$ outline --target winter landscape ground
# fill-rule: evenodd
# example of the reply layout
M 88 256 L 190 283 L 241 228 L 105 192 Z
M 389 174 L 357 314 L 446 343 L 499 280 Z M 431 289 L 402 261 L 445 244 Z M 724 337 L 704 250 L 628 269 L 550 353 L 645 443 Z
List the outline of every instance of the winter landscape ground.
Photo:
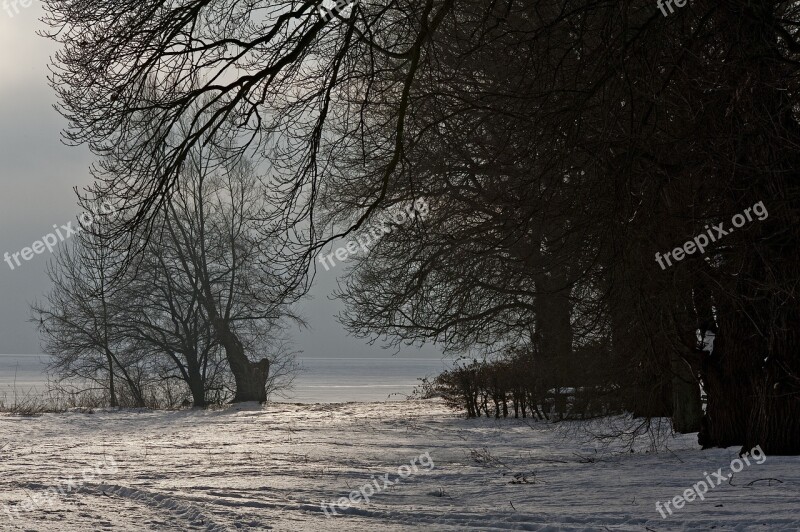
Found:
M 520 420 L 465 419 L 434 400 L 373 403 L 240 405 L 207 411 L 101 411 L 43 415 L 36 417 L 0 415 L 0 502 L 8 510 L 0 514 L 0 530 L 54 531 L 71 530 L 268 530 L 294 531 L 353 530 L 799 530 L 800 464 L 796 457 L 767 456 L 760 465 L 754 460 L 729 480 L 663 519 L 656 510 L 656 501 L 668 501 L 721 468 L 724 477 L 739 449 L 699 450 L 695 435 L 644 435 L 629 448 L 624 437 L 602 442 L 596 437 L 629 425 L 623 418 L 567 423 L 545 423 Z M 327 516 L 320 504 L 333 503 L 374 482 L 381 488 L 369 500 Z M 408 477 L 398 483 L 398 468 L 429 452 L 431 467 L 400 469 Z M 386 479 L 395 485 L 384 489 Z

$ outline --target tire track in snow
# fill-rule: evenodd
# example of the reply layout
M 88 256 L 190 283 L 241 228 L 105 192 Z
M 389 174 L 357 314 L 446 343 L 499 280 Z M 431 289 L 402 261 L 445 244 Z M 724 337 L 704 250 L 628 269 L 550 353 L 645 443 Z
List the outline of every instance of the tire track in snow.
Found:
M 106 494 L 113 494 L 144 504 L 149 507 L 156 507 L 167 510 L 176 517 L 200 526 L 204 525 L 207 532 L 227 532 L 231 528 L 216 523 L 197 508 L 165 495 L 136 488 L 115 485 L 103 484 L 92 487 L 89 491 L 94 491 L 95 495 Z

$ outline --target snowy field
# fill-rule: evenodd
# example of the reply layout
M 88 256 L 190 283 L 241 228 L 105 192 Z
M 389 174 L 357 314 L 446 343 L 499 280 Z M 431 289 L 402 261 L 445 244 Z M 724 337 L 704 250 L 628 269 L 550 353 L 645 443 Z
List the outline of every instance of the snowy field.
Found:
M 731 478 L 663 520 L 655 508 L 656 501 L 669 501 L 717 470 L 728 471 L 738 449 L 699 451 L 694 435 L 667 437 L 654 445 L 647 437 L 638 440 L 632 453 L 618 440 L 608 446 L 592 439 L 587 432 L 609 430 L 611 422 L 555 424 L 462 419 L 436 402 L 407 401 L 379 403 L 245 405 L 212 411 L 145 412 L 136 411 L 54 414 L 32 417 L 0 416 L 0 502 L 8 511 L 0 512 L 0 530 L 53 531 L 133 530 L 430 531 L 509 530 L 800 530 L 800 459 L 768 455 L 760 466 L 754 460 Z M 321 507 L 359 490 L 366 494 L 376 485 L 380 488 L 369 498 L 328 518 Z

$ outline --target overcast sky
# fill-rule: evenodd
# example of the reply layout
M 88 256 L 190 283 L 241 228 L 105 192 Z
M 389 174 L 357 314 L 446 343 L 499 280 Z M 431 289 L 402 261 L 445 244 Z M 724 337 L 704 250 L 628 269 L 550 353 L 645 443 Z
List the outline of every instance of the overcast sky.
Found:
M 66 122 L 53 108 L 55 98 L 46 81 L 48 59 L 55 51 L 55 44 L 35 34 L 40 28 L 41 6 L 36 0 L 27 9 L 20 6 L 17 14 L 9 3 L 11 15 L 0 0 L 0 191 L 0 255 L 17 252 L 50 232 L 54 224 L 64 224 L 74 219 L 78 211 L 73 187 L 84 187 L 89 181 L 88 168 L 93 158 L 86 148 L 67 147 L 60 143 L 60 133 Z M 50 285 L 44 272 L 49 256 L 46 252 L 12 270 L 6 262 L 0 262 L 0 354 L 29 354 L 41 352 L 35 327 L 28 320 L 30 302 L 43 297 Z M 326 272 L 321 268 L 311 299 L 304 302 L 300 308 L 308 319 L 312 330 L 295 334 L 297 347 L 308 357 L 389 356 L 394 352 L 367 345 L 365 341 L 348 337 L 333 316 L 340 307 L 340 302 L 330 301 L 327 297 L 336 284 L 335 271 Z M 440 357 L 438 350 L 431 346 L 421 350 L 403 349 L 399 356 L 414 357 Z

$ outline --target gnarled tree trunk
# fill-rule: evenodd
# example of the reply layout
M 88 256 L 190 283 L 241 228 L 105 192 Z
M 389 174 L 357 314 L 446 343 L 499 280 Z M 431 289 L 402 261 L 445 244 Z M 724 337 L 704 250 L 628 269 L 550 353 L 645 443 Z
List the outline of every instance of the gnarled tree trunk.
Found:
M 267 400 L 266 386 L 269 373 L 269 360 L 265 358 L 257 362 L 251 362 L 245 354 L 243 345 L 235 333 L 231 330 L 227 321 L 216 316 L 212 321 L 218 340 L 223 347 L 236 383 L 236 390 L 233 402 L 244 402 L 255 401 L 263 403 Z

